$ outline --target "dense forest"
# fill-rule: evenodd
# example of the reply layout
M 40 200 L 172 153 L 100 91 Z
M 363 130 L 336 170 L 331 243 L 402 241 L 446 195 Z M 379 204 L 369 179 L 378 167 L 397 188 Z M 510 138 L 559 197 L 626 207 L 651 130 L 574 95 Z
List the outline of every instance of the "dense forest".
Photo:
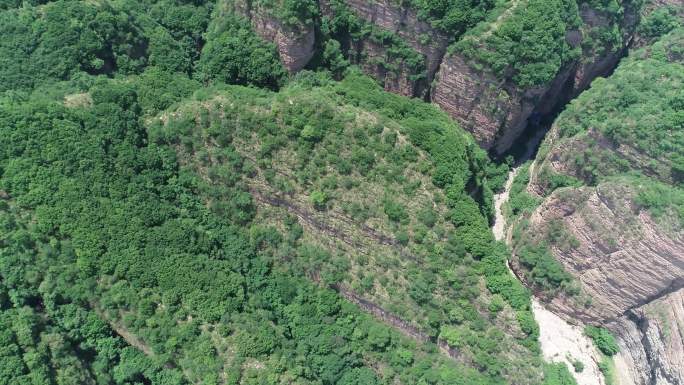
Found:
M 212 18 L 212 4 L 55 1 L 34 6 L 3 4 L 3 69 L 1 185 L 2 193 L 2 300 L 4 349 L 2 383 L 278 383 L 369 384 L 377 382 L 498 383 L 504 377 L 533 382 L 541 380 L 534 322 L 530 314 L 528 294 L 505 270 L 505 250 L 495 246 L 488 229 L 491 194 L 507 169 L 494 167 L 467 134 L 434 107 L 382 92 L 371 80 L 352 72 L 339 84 L 325 75 L 301 74 L 279 93 L 267 91 L 283 87 L 288 78 L 272 45 L 260 41 L 240 17 Z M 339 217 L 357 228 L 375 227 L 385 243 L 383 259 L 364 257 L 333 243 L 320 246 L 321 228 L 303 222 L 291 211 L 265 207 L 258 199 L 284 195 L 309 212 Z M 373 318 L 340 294 L 346 290 L 371 299 L 405 322 L 418 337 L 405 335 Z M 412 199 L 424 196 L 439 202 L 439 212 L 429 205 L 413 207 Z M 382 301 L 380 287 L 405 294 Z M 228 86 L 224 83 L 254 85 L 266 90 Z M 455 353 L 440 355 L 437 341 Z M 517 332 L 503 333 L 512 321 Z M 375 201 L 372 194 L 385 194 L 383 201 Z M 510 358 L 508 348 L 520 353 Z
M 334 17 L 322 17 L 315 1 L 94 0 L 23 1 L 0 0 L 0 267 L 0 384 L 315 384 L 326 385 L 421 384 L 574 384 L 569 367 L 543 362 L 529 292 L 507 269 L 509 250 L 492 236 L 493 194 L 502 189 L 511 162 L 494 163 L 465 130 L 434 105 L 387 92 L 356 65 L 363 60 L 350 49 L 365 38 L 391 48 L 386 66 L 409 66 L 412 79 L 427 79 L 424 58 L 402 39 L 359 18 L 340 0 L 329 1 Z M 509 1 L 440 0 L 400 2 L 448 38 L 449 45 L 527 87 L 544 83 L 578 52 L 563 41 L 567 27 L 579 25 L 578 1 L 526 1 L 524 9 L 514 10 L 504 26 L 480 41 L 482 27 L 508 10 Z M 641 202 L 656 212 L 676 204 L 683 216 L 681 135 L 664 132 L 655 117 L 645 137 L 600 117 L 621 105 L 603 106 L 590 118 L 577 112 L 582 99 L 566 112 L 561 134 L 570 138 L 590 126 L 663 160 L 661 185 L 640 192 Z M 256 34 L 251 21 L 234 10 L 244 5 L 268 9 L 289 28 L 317 27 L 316 51 L 306 70 L 292 75 L 282 63 L 277 45 Z M 667 114 L 668 123 L 681 125 L 682 95 L 668 95 L 660 106 L 643 102 L 645 92 L 676 92 L 677 87 L 662 89 L 648 78 L 620 93 L 633 99 L 610 98 L 611 82 L 598 83 L 599 97 Z M 674 35 L 648 53 L 652 61 L 681 60 L 681 35 Z M 653 39 L 672 30 L 672 13 L 657 13 L 642 27 L 644 36 Z M 541 285 L 570 287 L 571 278 L 543 257 Z M 527 180 L 517 180 L 510 209 L 515 216 L 539 202 L 522 191 Z M 652 78 L 667 76 L 682 82 L 665 64 L 634 62 L 654 71 Z M 598 162 L 581 165 L 590 181 Z M 605 3 L 605 12 L 622 12 Z

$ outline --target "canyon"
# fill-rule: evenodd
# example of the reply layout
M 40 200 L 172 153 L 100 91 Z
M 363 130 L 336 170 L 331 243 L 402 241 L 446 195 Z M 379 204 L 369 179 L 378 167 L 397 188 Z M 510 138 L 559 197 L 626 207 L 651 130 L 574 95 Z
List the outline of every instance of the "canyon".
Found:
M 5 1 L 0 4 L 1 58 L 0 133 L 0 384 L 303 384 L 342 385 L 419 384 L 442 385 L 684 385 L 684 4 L 679 0 L 234 0 L 179 2 L 174 0 L 89 2 L 57 0 L 36 2 Z
M 552 248 L 553 255 L 580 284 L 587 305 L 565 295 L 535 297 L 534 306 L 537 320 L 540 324 L 542 349 L 547 360 L 571 363 L 568 358 L 580 354 L 588 367 L 584 374 L 575 373 L 579 384 L 604 384 L 597 367 L 600 357 L 578 325 L 592 324 L 606 327 L 617 335 L 622 350 L 614 360 L 619 384 L 684 384 L 682 362 L 684 362 L 682 297 L 684 293 L 684 237 L 680 231 L 668 230 L 636 206 L 634 189 L 616 182 L 548 195 L 539 181 L 542 169 L 568 174 L 571 168 L 567 159 L 554 152 L 554 141 L 558 136 L 558 127 L 550 127 L 554 116 L 589 87 L 594 79 L 611 75 L 628 50 L 647 45 L 649 40 L 637 31 L 638 21 L 661 7 L 677 5 L 676 1 L 653 1 L 641 10 L 631 1 L 621 1 L 622 11 L 616 15 L 581 2 L 578 10 L 579 26 L 568 25 L 564 41 L 580 54 L 561 65 L 552 79 L 541 85 L 525 86 L 518 85 L 510 71 L 499 74 L 452 46 L 458 37 L 448 35 L 423 18 L 413 9 L 388 0 L 375 1 L 345 0 L 342 4 L 364 23 L 395 35 L 423 59 L 424 77 L 417 77 L 401 58 L 393 57 L 387 44 L 372 37 L 348 39 L 341 44 L 349 49 L 348 59 L 378 81 L 387 91 L 425 99 L 439 106 L 473 135 L 479 145 L 498 157 L 521 144 L 521 138 L 530 135 L 526 152 L 518 162 L 533 159 L 546 131 L 550 129 L 543 146 L 551 149 L 533 163 L 528 192 L 544 201 L 530 217 L 528 231 L 540 234 L 552 223 L 562 223 L 578 244 L 569 251 L 558 247 Z M 285 26 L 264 9 L 244 5 L 236 10 L 247 17 L 258 34 L 276 45 L 286 67 L 291 73 L 304 69 L 313 57 L 321 39 L 315 25 Z M 515 224 L 506 224 L 500 211 L 509 191 L 496 196 L 496 217 L 493 230 L 497 238 L 509 241 Z M 514 13 L 518 4 L 511 4 L 507 10 L 484 22 L 484 35 L 490 35 Z M 333 20 L 341 10 L 340 2 L 324 0 L 319 2 L 321 20 Z M 611 28 L 619 34 L 616 44 L 605 44 L 597 48 L 592 32 Z M 635 164 L 645 165 L 644 173 L 655 172 L 643 156 L 625 146 L 615 150 Z M 592 139 L 607 147 L 610 143 L 595 132 L 590 132 Z M 586 143 L 580 141 L 562 145 L 586 150 Z M 522 268 L 514 257 L 511 266 L 516 271 Z M 484 38 L 465 35 L 464 39 L 477 39 L 479 45 Z M 515 168 L 509 177 L 508 189 L 516 173 Z M 598 228 L 609 229 L 609 235 L 598 232 Z M 566 152 L 565 148 L 555 146 L 557 152 Z M 392 70 L 382 63 L 395 63 Z M 556 335 L 548 330 L 564 330 Z
M 344 38 L 343 45 L 351 62 L 358 64 L 364 72 L 377 79 L 386 90 L 406 96 L 421 97 L 438 105 L 473 135 L 482 147 L 499 155 L 505 153 L 522 133 L 529 121 L 554 112 L 587 88 L 594 78 L 608 75 L 625 54 L 634 34 L 639 19 L 637 7 L 628 0 L 621 1 L 622 10 L 617 18 L 606 11 L 593 8 L 587 2 L 582 2 L 578 11 L 580 26 L 569 26 L 565 32 L 565 42 L 580 53 L 573 59 L 565 61 L 550 80 L 541 85 L 523 86 L 516 83 L 509 69 L 502 76 L 495 74 L 488 66 L 469 57 L 452 46 L 458 37 L 448 35 L 421 18 L 412 8 L 387 0 L 370 2 L 355 0 L 337 1 L 325 0 L 319 2 L 321 21 L 332 20 L 342 10 L 349 11 L 368 26 L 383 32 L 392 34 L 409 48 L 421 61 L 422 75 L 410 67 L 406 58 L 396 55 L 386 43 L 370 35 L 354 39 Z M 235 1 L 234 10 L 249 19 L 255 31 L 264 39 L 275 43 L 286 68 L 292 73 L 304 69 L 320 47 L 321 36 L 316 35 L 316 27 L 311 24 L 285 25 L 266 8 L 250 1 Z M 490 35 L 515 13 L 512 9 L 523 6 L 510 4 L 510 9 L 493 19 L 482 22 Z M 616 43 L 597 42 L 593 31 L 614 28 L 620 35 Z

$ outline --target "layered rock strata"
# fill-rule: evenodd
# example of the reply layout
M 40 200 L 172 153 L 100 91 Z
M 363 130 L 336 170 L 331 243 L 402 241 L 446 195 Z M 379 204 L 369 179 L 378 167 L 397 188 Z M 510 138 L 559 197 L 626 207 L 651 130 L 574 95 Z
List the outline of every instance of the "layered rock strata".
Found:
M 526 127 L 529 119 L 549 114 L 588 87 L 594 78 L 609 74 L 623 55 L 634 31 L 638 13 L 629 0 L 623 0 L 624 11 L 618 17 L 593 9 L 586 3 L 581 3 L 580 14 L 583 23 L 581 28 L 567 31 L 566 40 L 572 47 L 579 47 L 592 38 L 591 31 L 616 24 L 623 35 L 618 46 L 584 49 L 580 57 L 562 67 L 549 83 L 535 87 L 520 87 L 508 76 L 499 77 L 481 63 L 473 62 L 458 52 L 447 53 L 449 45 L 458 37 L 447 35 L 427 21 L 420 18 L 415 10 L 388 0 L 367 1 L 361 0 L 346 0 L 339 2 L 320 0 L 319 5 L 319 18 L 331 20 L 335 17 L 335 7 L 344 6 L 363 22 L 376 30 L 391 34 L 422 59 L 422 63 L 415 63 L 415 58 L 402 57 L 393 46 L 371 34 L 359 38 L 345 37 L 342 45 L 348 58 L 381 83 L 385 90 L 407 96 L 426 98 L 439 105 L 473 134 L 482 147 L 501 153 L 505 152 Z M 257 33 L 265 39 L 276 43 L 284 64 L 290 72 L 295 72 L 305 67 L 316 51 L 316 28 L 312 25 L 289 26 L 280 21 L 267 10 L 259 6 L 251 7 L 250 2 L 238 3 L 237 10 L 250 19 Z
M 527 125 L 529 119 L 550 114 L 586 89 L 595 77 L 608 75 L 615 67 L 624 54 L 632 35 L 638 19 L 636 9 L 625 1 L 625 10 L 617 26 L 622 33 L 621 45 L 598 51 L 584 49 L 579 58 L 565 65 L 550 82 L 542 86 L 524 88 L 519 86 L 510 78 L 500 78 L 491 73 L 487 68 L 479 69 L 477 64 L 470 61 L 462 54 L 455 52 L 445 58 L 436 77 L 432 93 L 432 101 L 440 106 L 472 133 L 483 148 L 490 149 L 499 154 L 504 153 L 522 133 Z M 584 3 L 579 11 L 583 24 L 579 30 L 567 30 L 566 41 L 571 47 L 579 47 L 587 40 L 592 29 L 605 27 L 615 22 L 610 15 L 597 11 Z
M 234 10 L 239 14 L 249 19 L 255 32 L 264 40 L 275 43 L 279 53 L 282 62 L 286 69 L 291 73 L 295 73 L 303 69 L 307 65 L 314 55 L 315 51 L 315 26 L 312 24 L 307 24 L 289 25 L 275 17 L 270 10 L 249 1 L 236 1 L 234 4 Z

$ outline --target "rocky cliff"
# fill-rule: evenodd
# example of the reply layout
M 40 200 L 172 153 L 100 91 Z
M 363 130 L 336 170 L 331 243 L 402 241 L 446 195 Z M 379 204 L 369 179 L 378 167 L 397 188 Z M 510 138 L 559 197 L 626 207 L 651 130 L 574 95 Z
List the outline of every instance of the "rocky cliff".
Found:
M 357 64 L 367 73 L 383 84 L 385 90 L 406 96 L 425 97 L 429 92 L 429 87 L 445 53 L 449 42 L 448 37 L 425 21 L 420 20 L 414 9 L 398 5 L 388 0 L 373 2 L 354 0 L 343 1 L 323 0 L 319 2 L 322 24 L 334 24 L 333 20 L 346 19 L 343 31 L 336 31 L 335 38 L 341 41 L 351 62 Z
M 682 365 L 684 358 L 684 289 L 680 289 L 640 307 L 631 310 L 624 316 L 609 324 L 609 328 L 618 335 L 621 351 L 615 359 L 616 370 L 620 384 L 684 384 L 684 376 Z
M 548 291 L 537 288 L 551 310 L 569 320 L 607 327 L 617 336 L 622 349 L 615 362 L 621 384 L 684 384 L 684 360 L 684 236 L 681 179 L 678 163 L 684 142 L 680 129 L 680 107 L 675 101 L 681 98 L 681 85 L 684 80 L 684 68 L 680 52 L 684 36 L 684 30 L 678 29 L 652 46 L 632 53 L 611 77 L 594 83 L 593 87 L 568 106 L 551 128 L 532 167 L 526 193 L 542 203 L 520 218 L 512 230 L 516 254 L 522 253 L 524 245 L 546 245 L 553 258 L 572 276 L 579 289 L 579 295 L 563 290 Z M 533 286 L 535 272 L 520 260 L 514 259 L 513 268 Z
M 557 190 L 548 197 L 530 218 L 530 230 L 537 233 L 537 241 L 548 241 L 549 233 L 559 228 L 567 239 L 550 242 L 553 255 L 581 284 L 584 293 L 591 298 L 591 305 L 578 307 L 576 301 L 568 301 L 562 297 L 558 297 L 551 303 L 555 310 L 586 322 L 592 322 L 617 319 L 630 311 L 666 294 L 684 287 L 684 230 L 669 230 L 673 224 L 655 220 L 647 211 L 640 208 L 636 202 L 634 187 L 629 182 L 615 181 L 592 186 Z
M 566 27 L 565 42 L 579 52 L 572 60 L 564 60 L 542 85 L 521 85 L 514 79 L 512 70 L 495 73 L 490 64 L 469 57 L 450 45 L 461 37 L 448 35 L 412 8 L 389 0 L 370 1 L 354 0 L 323 0 L 318 2 L 320 28 L 317 36 L 314 26 L 304 24 L 293 27 L 282 22 L 264 7 L 238 2 L 237 10 L 250 19 L 256 31 L 265 39 L 276 43 L 284 63 L 291 73 L 301 69 L 312 59 L 317 46 L 322 47 L 323 39 L 334 38 L 341 42 L 344 55 L 384 85 L 385 90 L 408 96 L 421 97 L 432 100 L 473 133 L 481 146 L 499 153 L 505 152 L 526 127 L 528 119 L 549 114 L 588 87 L 593 79 L 611 72 L 621 57 L 633 34 L 638 12 L 630 0 L 622 0 L 620 12 L 598 10 L 583 2 L 572 11 L 579 24 Z M 528 1 L 510 1 L 471 31 L 469 37 L 484 40 L 499 28 L 504 28 L 510 17 L 527 18 Z M 554 39 L 550 36 L 525 36 L 526 32 L 510 44 L 524 46 L 526 39 Z M 330 36 L 330 28 L 342 28 L 335 32 Z M 613 36 L 610 41 L 604 39 L 608 35 Z M 345 26 L 339 27 L 340 19 Z M 547 5 L 558 8 L 562 5 Z
M 426 91 L 433 79 L 439 67 L 446 52 L 450 39 L 441 31 L 433 27 L 426 21 L 420 19 L 415 10 L 405 6 L 401 6 L 389 0 L 383 0 L 371 2 L 360 0 L 345 0 L 345 4 L 357 17 L 383 31 L 391 32 L 422 56 L 426 73 L 422 85 L 410 80 L 411 73 L 405 68 L 400 68 L 397 72 L 399 79 L 406 79 L 404 87 L 397 88 L 385 81 L 386 90 L 397 92 L 404 95 L 421 96 L 421 91 Z M 368 64 L 373 62 L 373 58 L 381 58 L 387 56 L 387 50 L 391 48 L 370 39 L 364 39 L 357 42 L 357 52 L 361 52 L 365 49 L 368 55 L 367 60 L 357 60 L 378 79 L 385 79 L 384 74 L 375 72 Z M 323 15 L 333 16 L 329 1 L 325 0 L 320 2 Z
M 564 294 L 548 297 L 547 307 L 567 319 L 586 324 L 595 324 L 607 327 L 620 339 L 621 352 L 616 361 L 618 372 L 623 374 L 621 384 L 682 384 L 684 351 L 682 335 L 684 328 L 684 303 L 681 298 L 684 291 L 684 231 L 672 214 L 656 218 L 638 202 L 638 186 L 629 180 L 616 179 L 591 186 L 560 188 L 550 194 L 529 218 L 529 224 L 517 227 L 525 234 L 520 242 L 536 244 L 547 243 L 552 254 L 580 285 L 582 294 L 574 297 Z M 542 170 L 533 175 L 528 192 L 544 191 L 544 187 L 534 184 L 542 178 Z M 537 167 L 554 167 L 542 160 Z M 520 263 L 514 263 L 514 268 L 520 272 Z
M 563 64 L 551 80 L 542 85 L 527 87 L 518 85 L 511 77 L 512 71 L 506 70 L 507 75 L 497 76 L 488 68 L 457 51 L 446 57 L 437 76 L 432 93 L 432 100 L 439 105 L 466 128 L 471 131 L 482 147 L 493 150 L 500 154 L 506 151 L 520 135 L 527 125 L 529 119 L 549 114 L 585 90 L 594 78 L 610 74 L 624 54 L 637 21 L 635 6 L 625 0 L 623 4 L 624 12 L 618 17 L 592 8 L 584 2 L 578 11 L 582 21 L 580 28 L 571 27 L 566 30 L 565 40 L 569 46 L 582 51 L 576 59 Z M 600 30 L 615 27 L 621 32 L 619 41 L 593 47 L 590 43 L 596 39 L 591 35 Z M 501 14 L 482 34 L 491 35 L 513 12 Z M 487 50 L 486 45 L 480 45 L 478 49 Z M 482 39 L 476 36 L 472 39 Z
M 273 9 L 269 9 L 260 3 L 247 0 L 238 0 L 230 4 L 235 12 L 249 19 L 255 31 L 262 39 L 275 43 L 285 68 L 291 73 L 298 72 L 306 66 L 314 55 L 315 29 L 313 23 L 304 23 L 290 24 L 282 20 L 275 15 Z

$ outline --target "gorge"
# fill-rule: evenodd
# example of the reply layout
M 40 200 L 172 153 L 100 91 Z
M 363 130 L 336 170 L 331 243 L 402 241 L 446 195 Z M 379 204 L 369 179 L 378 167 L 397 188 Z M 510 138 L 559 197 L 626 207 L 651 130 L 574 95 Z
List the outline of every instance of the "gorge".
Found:
M 0 276 L 0 385 L 502 385 L 684 385 L 684 4 L 679 0 L 46 0 L 2 0 L 0 8 Z
M 393 77 L 379 62 L 396 60 L 371 38 L 355 38 L 343 45 L 357 52 L 349 58 L 382 84 L 386 90 L 408 96 L 420 97 L 439 106 L 471 132 L 482 147 L 501 159 L 508 154 L 514 155 L 517 166 L 510 173 L 505 191 L 495 196 L 496 217 L 493 230 L 497 239 L 506 239 L 510 244 L 514 225 L 510 225 L 504 236 L 506 226 L 501 209 L 521 164 L 534 159 L 543 140 L 546 153 L 557 135 L 552 127 L 559 112 L 599 77 L 610 77 L 622 58 L 647 44 L 642 31 L 636 32 L 640 21 L 663 7 L 677 6 L 677 2 L 649 3 L 642 11 L 637 4 L 624 1 L 617 16 L 586 3 L 579 4 L 577 24 L 568 23 L 563 35 L 569 49 L 580 49 L 578 57 L 562 59 L 553 75 L 540 84 L 524 87 L 511 71 L 498 74 L 468 54 L 467 48 L 477 46 L 479 50 L 487 50 L 488 38 L 509 18 L 515 18 L 516 7 L 529 5 L 514 2 L 501 12 L 494 11 L 488 21 L 458 37 L 450 36 L 419 17 L 414 10 L 384 0 L 370 3 L 354 1 L 320 2 L 322 19 L 334 19 L 343 8 L 374 28 L 390 32 L 424 58 L 422 77 L 415 77 L 415 68 L 406 67 L 407 60 L 400 58 Z M 649 266 L 629 277 L 632 282 L 647 281 L 654 275 L 662 276 L 662 285 L 628 292 L 622 289 L 610 299 L 615 303 L 623 302 L 622 296 L 635 297 L 611 312 L 584 314 L 574 300 L 555 297 L 535 299 L 534 306 L 541 331 L 542 348 L 547 359 L 563 360 L 571 367 L 571 356 L 582 356 L 586 371 L 574 374 L 580 384 L 605 384 L 599 368 L 601 356 L 583 333 L 582 324 L 594 324 L 606 327 L 618 336 L 622 350 L 615 358 L 615 372 L 620 384 L 682 384 L 683 355 L 681 331 L 683 314 L 680 310 L 683 277 L 681 261 L 677 256 L 683 255 L 681 232 L 673 238 L 641 239 L 643 249 L 622 251 L 614 246 L 592 246 L 593 230 L 587 230 L 586 241 L 591 251 L 567 260 L 553 252 L 571 274 L 580 278 L 582 292 L 589 290 L 589 299 L 602 299 L 602 292 L 614 290 L 617 271 L 602 270 L 593 278 L 583 277 L 601 265 L 594 265 L 590 256 L 611 253 L 635 254 L 646 264 L 663 265 L 659 270 Z M 613 207 L 631 204 L 624 201 L 606 201 L 597 187 L 596 197 L 587 199 L 597 201 L 596 210 L 610 209 L 598 216 L 611 219 L 601 225 L 608 227 L 631 221 L 631 213 L 611 213 Z M 548 223 L 545 211 L 564 210 L 565 218 L 572 218 L 572 209 L 567 208 L 567 198 L 545 202 L 529 220 Z M 606 41 L 602 50 L 585 43 L 595 30 L 608 27 L 619 31 L 614 42 Z M 531 175 L 528 189 L 535 195 L 546 195 L 535 182 L 547 154 L 528 165 L 526 172 Z M 635 242 L 646 233 L 660 233 L 664 231 L 640 215 L 643 225 L 654 229 L 637 232 L 631 242 Z M 311 34 L 316 29 L 312 23 L 306 33 L 290 30 L 291 36 Z M 673 345 L 662 345 L 658 340 L 667 334 Z M 552 156 L 552 167 L 568 167 Z M 661 252 L 666 252 L 668 261 L 659 262 Z M 549 128 L 553 131 L 550 138 L 543 139 Z M 308 51 L 314 52 L 314 45 L 307 43 Z M 588 283 L 590 279 L 598 280 L 593 287 Z M 623 269 L 611 263 L 611 269 Z M 654 311 L 664 316 L 654 318 Z M 602 303 L 609 308 L 614 305 Z

